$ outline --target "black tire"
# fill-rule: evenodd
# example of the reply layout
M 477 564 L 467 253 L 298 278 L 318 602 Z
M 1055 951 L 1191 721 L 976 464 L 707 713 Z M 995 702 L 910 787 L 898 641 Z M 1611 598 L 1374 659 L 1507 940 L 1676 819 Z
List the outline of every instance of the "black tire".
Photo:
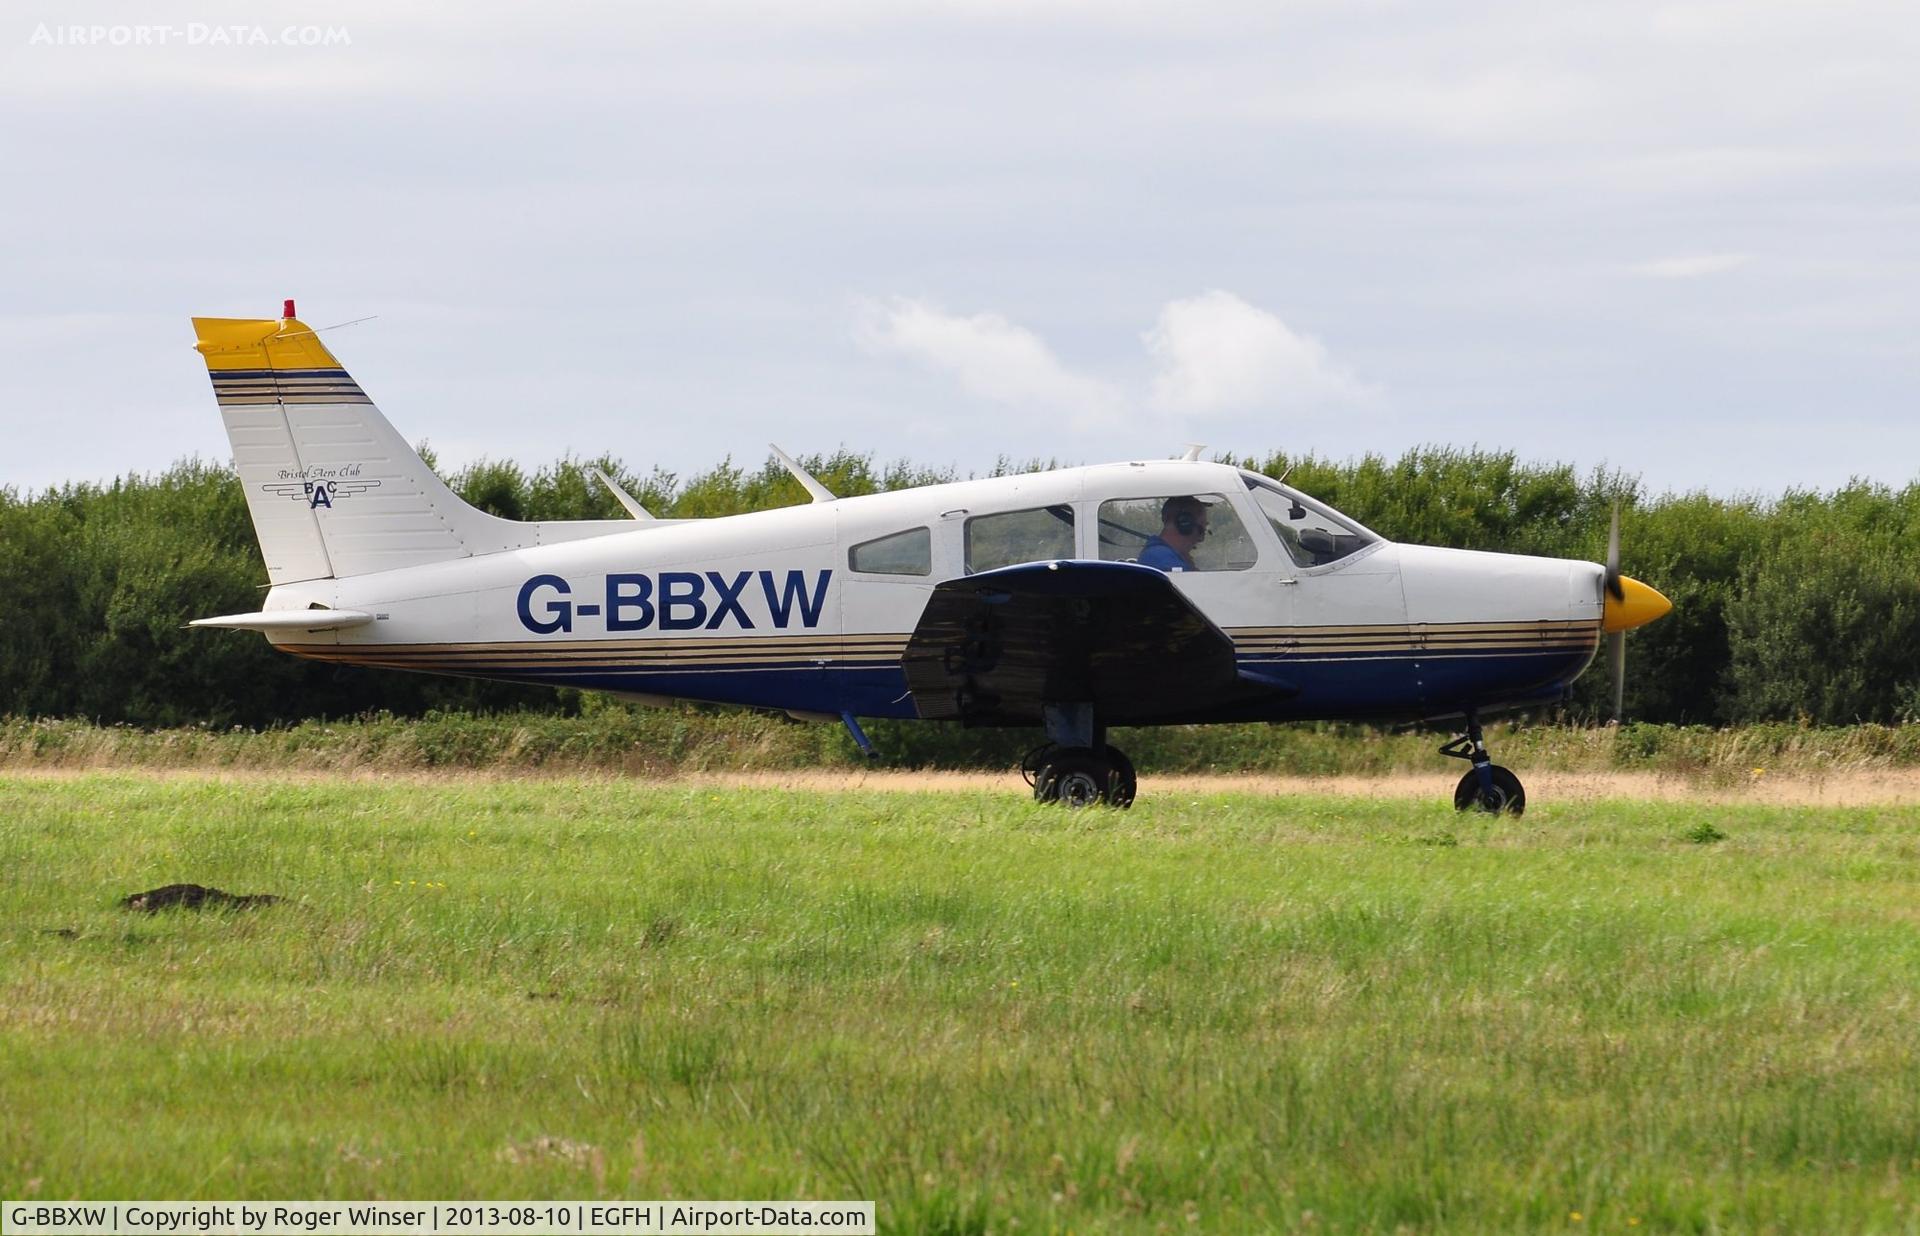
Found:
M 1115 767 L 1104 755 L 1085 748 L 1063 748 L 1050 753 L 1035 778 L 1034 793 L 1036 801 L 1059 804 L 1074 809 L 1114 802 L 1113 794 L 1118 775 Z
M 1472 768 L 1463 776 L 1456 789 L 1454 803 L 1457 811 L 1476 810 L 1491 814 L 1522 815 L 1525 808 L 1525 791 L 1518 777 L 1506 767 L 1491 765 L 1490 769 L 1492 785 L 1491 795 L 1483 795 L 1479 771 Z
M 1119 748 L 1108 746 L 1104 749 L 1106 757 L 1113 770 L 1113 777 L 1107 802 L 1111 806 L 1122 809 L 1130 807 L 1134 801 L 1137 789 L 1137 779 L 1134 767 L 1128 757 Z

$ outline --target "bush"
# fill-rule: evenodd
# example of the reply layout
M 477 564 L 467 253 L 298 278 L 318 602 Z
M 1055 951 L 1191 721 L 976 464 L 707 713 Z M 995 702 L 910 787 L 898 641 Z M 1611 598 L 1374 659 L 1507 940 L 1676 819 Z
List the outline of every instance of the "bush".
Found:
M 1920 487 L 1849 486 L 1829 494 L 1793 492 L 1774 500 L 1683 495 L 1648 498 L 1628 475 L 1522 462 L 1512 452 L 1421 448 L 1392 461 L 1376 456 L 1341 462 L 1276 455 L 1243 463 L 1289 479 L 1397 540 L 1599 560 L 1614 503 L 1624 503 L 1624 566 L 1674 599 L 1674 614 L 1629 636 L 1628 715 L 1649 722 L 1719 726 L 1737 722 L 1895 725 L 1920 719 Z M 273 652 L 263 639 L 182 630 L 190 617 L 255 608 L 264 573 L 240 488 L 228 468 L 189 459 L 159 474 L 22 495 L 0 488 L 0 592 L 10 604 L 0 628 L 0 716 L 73 717 L 143 726 L 283 726 L 308 718 L 501 712 L 574 716 L 586 705 L 578 692 L 309 664 Z M 621 508 L 590 473 L 600 466 L 661 517 L 723 516 L 805 501 L 798 484 L 772 459 L 753 470 L 729 461 L 684 481 L 672 473 L 629 474 L 616 459 L 564 460 L 530 471 L 512 462 L 480 461 L 449 479 L 463 497 L 496 514 L 529 519 L 620 518 Z M 926 765 L 1008 763 L 1035 740 L 1027 733 L 880 726 L 890 742 Z M 1241 732 L 1150 731 L 1129 738 L 1167 767 L 1267 767 L 1274 757 L 1250 727 Z M 842 452 L 803 461 L 838 494 L 853 495 L 953 479 L 953 473 Z M 1333 728 L 1324 741 L 1290 744 L 1291 772 L 1350 767 L 1349 730 Z M 1629 726 L 1613 739 L 1622 758 L 1681 759 L 1681 732 L 1639 733 Z M 490 757 L 455 728 L 406 738 L 431 744 L 421 755 L 457 764 Z M 1594 720 L 1608 709 L 1606 674 L 1584 677 L 1568 716 Z M 515 740 L 538 750 L 575 741 L 532 730 Z M 839 754 L 837 731 L 787 741 Z M 1052 466 L 1053 461 L 999 461 L 996 474 Z M 688 735 L 652 734 L 677 759 Z

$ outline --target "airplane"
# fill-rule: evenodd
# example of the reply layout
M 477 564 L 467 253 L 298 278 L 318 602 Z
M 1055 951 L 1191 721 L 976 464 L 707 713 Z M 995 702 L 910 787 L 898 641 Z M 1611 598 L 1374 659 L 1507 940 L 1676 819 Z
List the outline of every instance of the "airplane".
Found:
M 1138 786 L 1131 760 L 1108 741 L 1110 727 L 1261 721 L 1457 721 L 1459 733 L 1440 750 L 1469 762 L 1453 797 L 1457 809 L 1520 814 L 1527 803 L 1521 780 L 1489 755 L 1481 718 L 1496 711 L 1557 702 L 1609 641 L 1618 716 L 1626 632 L 1672 609 L 1658 590 L 1621 574 L 1617 507 L 1605 564 L 1395 543 L 1278 479 L 1199 457 L 1122 462 L 838 497 L 776 446 L 775 453 L 811 496 L 809 504 L 711 519 L 657 519 L 601 473 L 630 519 L 518 522 L 486 514 L 457 498 L 402 438 L 287 300 L 280 319 L 193 319 L 270 580 L 261 611 L 198 619 L 192 627 L 261 631 L 279 651 L 323 662 L 591 689 L 652 703 L 686 700 L 781 710 L 803 720 L 839 721 L 862 752 L 875 753 L 861 719 L 944 720 L 971 726 L 1042 726 L 1048 742 L 1021 765 L 1040 802 L 1128 807 Z

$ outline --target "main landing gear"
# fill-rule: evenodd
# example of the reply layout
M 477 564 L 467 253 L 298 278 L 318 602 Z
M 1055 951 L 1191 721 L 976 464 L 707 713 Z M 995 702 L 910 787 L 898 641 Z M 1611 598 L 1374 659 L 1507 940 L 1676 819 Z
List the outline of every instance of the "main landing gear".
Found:
M 1521 815 L 1525 808 L 1525 792 L 1519 778 L 1507 768 L 1492 763 L 1484 741 L 1482 729 L 1476 713 L 1470 710 L 1465 713 L 1466 732 L 1454 738 L 1440 748 L 1441 754 L 1470 761 L 1472 766 L 1457 785 L 1454 798 L 1457 811 L 1477 810 L 1491 814 Z
M 1049 706 L 1044 711 L 1049 742 L 1033 751 L 1021 763 L 1021 772 L 1033 789 L 1036 801 L 1057 803 L 1074 809 L 1101 804 L 1121 808 L 1132 805 L 1138 784 L 1131 760 L 1117 748 L 1106 744 L 1105 727 L 1095 724 L 1091 705 Z
M 1021 772 L 1033 789 L 1036 802 L 1056 802 L 1071 809 L 1101 804 L 1123 808 L 1132 805 L 1137 787 L 1135 771 L 1128 757 L 1116 747 L 1065 747 L 1049 743 L 1029 754 L 1022 762 Z

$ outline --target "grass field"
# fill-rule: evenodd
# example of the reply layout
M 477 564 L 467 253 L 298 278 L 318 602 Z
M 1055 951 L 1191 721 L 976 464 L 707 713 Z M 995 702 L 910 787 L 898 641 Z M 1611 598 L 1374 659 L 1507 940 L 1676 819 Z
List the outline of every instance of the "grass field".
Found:
M 1144 792 L 1134 811 L 1070 814 L 1025 803 L 1012 787 L 935 794 L 800 792 L 563 778 L 534 783 L 98 774 L 0 776 L 0 1191 L 8 1197 L 837 1197 L 877 1199 L 886 1231 L 1916 1231 L 1920 1223 L 1920 810 L 1539 801 L 1522 821 L 1458 817 L 1438 804 L 1451 770 L 1439 771 L 1434 803 Z M 177 880 L 290 897 L 290 903 L 242 913 L 137 915 L 115 907 L 120 895 Z
M 1007 770 L 1044 739 L 1039 729 L 964 728 L 955 723 L 873 720 L 867 727 L 881 755 L 870 763 L 838 724 L 800 724 L 780 714 L 690 705 L 650 708 L 615 702 L 579 716 L 532 713 L 444 713 L 415 718 L 382 715 L 261 730 L 190 727 L 152 730 L 68 720 L 0 716 L 0 769 L 227 769 L 261 772 L 366 774 L 464 770 L 571 775 L 613 774 L 654 779 L 682 774 L 865 769 Z M 1501 761 L 1531 776 L 1542 771 L 1650 773 L 1723 789 L 1747 784 L 1757 770 L 1778 777 L 1822 778 L 1920 768 L 1920 725 L 1823 727 L 1772 722 L 1727 728 L 1642 724 L 1600 727 L 1519 722 L 1489 725 L 1489 742 Z M 1320 777 L 1434 773 L 1441 733 L 1334 724 L 1248 724 L 1115 729 L 1112 737 L 1144 774 L 1259 774 Z

